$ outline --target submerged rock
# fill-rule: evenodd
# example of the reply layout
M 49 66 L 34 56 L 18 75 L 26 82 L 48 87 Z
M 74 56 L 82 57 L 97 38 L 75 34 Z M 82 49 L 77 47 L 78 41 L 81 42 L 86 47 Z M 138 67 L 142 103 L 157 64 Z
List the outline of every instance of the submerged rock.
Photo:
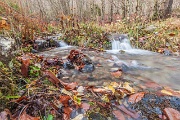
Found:
M 84 66 L 80 71 L 84 73 L 87 73 L 92 72 L 96 69 L 95 68 L 93 64 L 85 64 Z
M 74 69 L 75 67 L 72 62 L 68 61 L 64 63 L 63 66 L 65 69 Z

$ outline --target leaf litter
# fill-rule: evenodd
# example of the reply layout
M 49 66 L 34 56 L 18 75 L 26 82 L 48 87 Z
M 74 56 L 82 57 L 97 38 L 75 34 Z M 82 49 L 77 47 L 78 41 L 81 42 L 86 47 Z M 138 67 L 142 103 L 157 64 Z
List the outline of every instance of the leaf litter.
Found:
M 71 50 L 68 56 L 66 61 L 61 58 L 55 57 L 52 59 L 48 59 L 38 55 L 32 54 L 27 54 L 17 57 L 17 59 L 21 65 L 20 69 L 20 73 L 25 77 L 34 76 L 34 79 L 27 83 L 25 88 L 23 92 L 19 98 L 10 102 L 14 103 L 11 112 L 6 109 L 0 113 L 0 119 L 5 119 L 12 118 L 10 119 L 33 120 L 38 120 L 43 118 L 60 119 L 66 120 L 73 119 L 71 120 L 82 119 L 94 119 L 96 117 L 100 119 L 113 118 L 120 120 L 131 119 L 141 119 L 145 118 L 150 119 L 178 119 L 180 104 L 179 91 L 173 91 L 172 89 L 168 88 L 163 89 L 155 84 L 153 88 L 157 89 L 160 92 L 150 92 L 145 89 L 139 88 L 135 86 L 133 82 L 129 81 L 124 81 L 121 77 L 123 73 L 121 69 L 110 74 L 117 79 L 122 80 L 121 82 L 112 82 L 106 83 L 102 86 L 83 86 L 76 82 L 66 82 L 57 76 L 61 71 L 63 69 L 74 69 L 80 72 L 85 73 L 93 72 L 95 69 L 95 65 L 89 57 L 81 52 L 77 50 Z M 39 71 L 30 72 L 32 68 L 29 66 L 36 65 L 41 70 Z M 86 70 L 84 69 L 87 64 L 90 69 Z M 145 88 L 150 86 L 145 84 Z M 67 67 L 69 65 L 72 67 Z

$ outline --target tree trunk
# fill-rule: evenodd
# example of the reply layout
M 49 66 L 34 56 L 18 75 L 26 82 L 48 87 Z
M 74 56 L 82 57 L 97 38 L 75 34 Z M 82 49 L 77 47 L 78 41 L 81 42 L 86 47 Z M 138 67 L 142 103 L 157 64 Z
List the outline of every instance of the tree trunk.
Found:
M 111 0 L 111 1 L 110 5 L 111 3 L 110 10 L 110 22 L 113 22 L 113 12 L 114 8 L 113 3 L 115 1 Z
M 172 10 L 173 0 L 164 0 L 163 3 L 162 2 L 160 9 L 161 7 L 160 14 L 161 19 L 162 18 L 166 18 L 170 17 Z

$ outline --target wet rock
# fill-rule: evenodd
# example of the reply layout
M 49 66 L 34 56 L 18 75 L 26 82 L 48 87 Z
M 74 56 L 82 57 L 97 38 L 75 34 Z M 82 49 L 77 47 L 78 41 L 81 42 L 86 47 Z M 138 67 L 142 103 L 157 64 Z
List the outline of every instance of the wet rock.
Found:
M 32 49 L 31 52 L 34 53 L 38 53 L 38 51 L 34 49 Z
M 109 63 L 108 66 L 110 67 L 114 66 L 114 63 Z
M 93 112 L 89 114 L 89 119 L 94 120 L 108 120 L 108 119 L 99 113 L 95 113 Z
M 74 69 L 75 68 L 73 64 L 74 63 L 72 63 L 69 61 L 65 62 L 63 65 L 64 69 Z
M 70 118 L 73 119 L 80 114 L 84 114 L 86 112 L 81 108 L 77 108 L 79 109 L 74 109 L 71 113 Z
M 40 39 L 36 40 L 35 39 L 34 48 L 34 49 L 38 50 L 42 50 L 48 48 L 49 46 L 49 44 L 46 40 Z
M 171 54 L 170 50 L 166 49 L 164 51 L 164 55 L 168 56 L 172 55 Z
M 94 71 L 95 69 L 94 65 L 92 64 L 85 64 L 83 68 L 79 70 L 84 73 L 89 73 Z
M 115 62 L 114 67 L 117 67 L 118 65 L 119 69 L 120 69 L 124 72 L 128 72 L 126 71 L 130 70 L 129 66 L 126 65 L 126 64 L 119 62 L 117 63 L 116 64 Z
M 153 32 L 157 27 L 153 25 L 149 25 L 151 26 L 147 26 L 145 29 L 145 31 L 149 32 Z

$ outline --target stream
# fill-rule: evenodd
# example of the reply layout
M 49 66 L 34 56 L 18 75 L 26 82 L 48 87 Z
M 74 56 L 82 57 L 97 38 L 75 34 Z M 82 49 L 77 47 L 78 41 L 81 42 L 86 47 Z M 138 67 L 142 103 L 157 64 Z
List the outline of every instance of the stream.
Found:
M 122 37 L 124 38 L 119 37 L 117 41 L 117 39 L 112 41 L 112 50 L 106 50 L 106 52 L 101 52 L 97 53 L 96 51 L 92 51 L 84 49 L 84 50 L 80 51 L 89 56 L 90 60 L 91 59 L 95 66 L 95 70 L 91 73 L 86 73 L 80 72 L 74 69 L 62 69 L 61 72 L 62 79 L 63 79 L 68 82 L 72 82 L 76 81 L 77 82 L 81 85 L 97 85 L 101 86 L 105 82 L 110 82 L 114 81 L 119 82 L 122 80 L 126 80 L 133 81 L 136 85 L 141 84 L 141 85 L 149 83 L 157 83 L 161 86 L 167 86 L 171 88 L 179 90 L 180 88 L 180 80 L 179 76 L 180 70 L 180 57 L 174 56 L 167 56 L 160 54 L 144 50 L 132 48 L 129 41 L 127 37 Z M 55 57 L 62 58 L 64 61 L 71 50 L 74 49 L 81 50 L 81 48 L 75 46 L 71 46 L 65 45 L 63 41 L 62 43 L 63 43 L 62 47 L 56 48 L 51 50 L 38 53 L 39 55 L 43 55 L 44 56 L 48 59 Z M 110 73 L 119 69 L 120 68 L 121 68 L 123 72 L 123 74 L 120 79 L 118 78 L 114 78 Z

